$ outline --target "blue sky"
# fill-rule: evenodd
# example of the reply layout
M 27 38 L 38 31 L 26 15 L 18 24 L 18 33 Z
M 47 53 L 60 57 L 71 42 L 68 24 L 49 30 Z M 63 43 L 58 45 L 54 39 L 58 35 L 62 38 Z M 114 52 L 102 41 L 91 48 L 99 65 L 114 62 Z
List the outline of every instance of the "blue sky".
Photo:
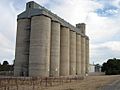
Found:
M 90 38 L 90 63 L 99 63 L 101 64 L 108 59 L 116 57 L 116 58 L 120 58 L 120 0 L 32 0 L 47 8 L 56 14 L 69 22 L 73 25 L 84 22 L 86 23 L 86 30 L 87 34 Z M 1 11 L 0 24 L 0 62 L 2 63 L 3 60 L 7 60 L 11 63 L 12 63 L 15 57 L 15 41 L 16 39 L 17 15 L 20 13 L 25 10 L 25 3 L 31 0 L 1 0 L 0 3 L 0 13 Z

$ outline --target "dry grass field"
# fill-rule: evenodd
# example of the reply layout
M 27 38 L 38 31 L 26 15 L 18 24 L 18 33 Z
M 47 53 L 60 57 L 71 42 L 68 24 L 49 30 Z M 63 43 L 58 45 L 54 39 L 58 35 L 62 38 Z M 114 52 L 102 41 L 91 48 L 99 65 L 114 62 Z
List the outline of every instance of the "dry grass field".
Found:
M 100 76 L 89 76 L 87 77 L 83 80 L 77 80 L 70 82 L 69 83 L 69 79 L 67 83 L 64 83 L 67 81 L 63 81 L 65 82 L 61 84 L 51 85 L 48 84 L 47 87 L 44 85 L 46 83 L 43 83 L 43 86 L 39 86 L 39 84 L 36 84 L 39 82 L 34 83 L 34 84 L 33 86 L 33 82 L 24 81 L 24 83 L 21 83 L 21 81 L 18 81 L 17 87 L 15 86 L 10 87 L 0 88 L 0 90 L 100 90 L 99 88 L 104 86 L 105 85 L 106 85 L 113 82 L 114 81 L 118 79 L 120 79 L 120 76 L 119 75 L 107 76 L 104 75 Z M 9 84 L 11 81 L 10 79 Z M 20 83 L 22 84 L 19 84 Z
M 111 76 L 89 76 L 83 80 L 81 81 L 69 83 L 65 83 L 65 84 L 53 87 L 49 87 L 45 89 L 42 90 L 100 90 L 100 87 L 104 87 L 103 86 L 108 84 L 111 83 L 119 78 L 120 78 L 120 76 L 118 75 L 113 76 L 115 75 Z

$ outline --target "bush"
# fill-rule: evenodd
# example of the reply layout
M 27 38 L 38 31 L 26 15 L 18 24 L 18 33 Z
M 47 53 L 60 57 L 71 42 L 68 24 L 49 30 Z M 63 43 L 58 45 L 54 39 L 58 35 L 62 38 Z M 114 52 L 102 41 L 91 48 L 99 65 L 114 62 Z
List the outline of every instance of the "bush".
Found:
M 115 58 L 114 59 L 110 59 L 106 62 L 108 63 L 103 63 L 102 67 L 102 71 L 104 71 L 106 75 L 116 75 L 120 74 L 120 60 Z

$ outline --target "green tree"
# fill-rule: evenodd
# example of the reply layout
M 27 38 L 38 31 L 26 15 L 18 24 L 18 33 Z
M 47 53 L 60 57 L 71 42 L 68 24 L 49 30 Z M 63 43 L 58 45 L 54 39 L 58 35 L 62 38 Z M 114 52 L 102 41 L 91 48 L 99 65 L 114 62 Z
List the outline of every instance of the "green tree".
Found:
M 110 75 L 115 75 L 120 74 L 120 59 L 112 58 L 114 59 L 110 59 L 105 63 L 103 63 L 102 67 L 102 71 L 106 72 L 105 73 L 105 74 Z
M 9 65 L 8 61 L 3 61 L 3 65 Z
M 104 62 L 101 68 L 101 71 L 104 72 L 105 72 L 106 69 L 107 71 L 107 63 Z
M 13 65 L 9 65 L 8 61 L 3 61 L 3 63 L 4 64 L 0 65 L 0 71 L 13 71 Z

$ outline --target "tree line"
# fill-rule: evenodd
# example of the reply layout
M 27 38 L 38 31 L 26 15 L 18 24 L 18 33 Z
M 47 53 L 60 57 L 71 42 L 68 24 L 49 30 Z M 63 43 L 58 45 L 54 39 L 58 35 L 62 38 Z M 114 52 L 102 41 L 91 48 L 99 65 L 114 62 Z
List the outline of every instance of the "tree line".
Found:
M 11 65 L 7 62 L 9 61 L 3 61 L 3 64 L 0 64 L 0 71 L 13 71 L 13 65 Z
M 112 58 L 114 59 L 108 59 L 108 61 L 103 63 L 102 67 L 102 71 L 105 72 L 106 75 L 116 75 L 120 74 L 120 59 Z

